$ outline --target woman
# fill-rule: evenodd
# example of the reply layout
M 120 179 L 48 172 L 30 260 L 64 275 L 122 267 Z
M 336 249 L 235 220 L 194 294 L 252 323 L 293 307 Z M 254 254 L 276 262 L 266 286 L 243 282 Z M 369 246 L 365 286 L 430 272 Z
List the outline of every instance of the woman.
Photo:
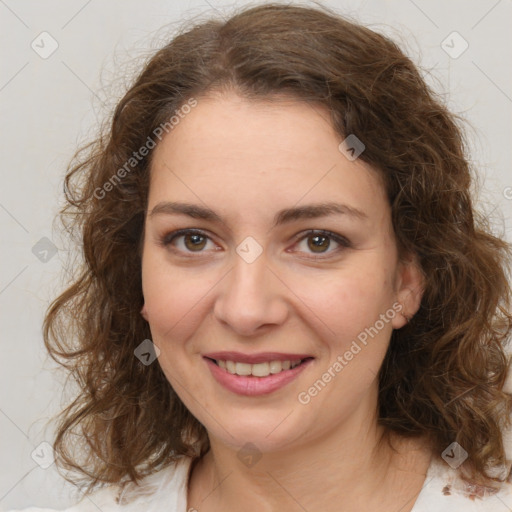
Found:
M 179 35 L 152 58 L 116 108 L 111 127 L 70 170 L 65 181 L 68 205 L 62 213 L 82 235 L 85 263 L 71 287 L 52 304 L 45 321 L 45 343 L 51 355 L 67 367 L 82 391 L 62 414 L 54 446 L 57 462 L 87 494 L 72 511 L 101 510 L 251 511 L 260 510 L 498 511 L 512 506 L 509 463 L 503 439 L 510 425 L 511 398 L 504 388 L 509 363 L 505 348 L 512 326 L 507 268 L 510 262 L 509 245 L 494 236 L 472 208 L 471 174 L 464 152 L 464 138 L 453 117 L 433 95 L 410 60 L 387 38 L 324 9 L 268 4 L 239 12 L 226 22 L 208 21 Z

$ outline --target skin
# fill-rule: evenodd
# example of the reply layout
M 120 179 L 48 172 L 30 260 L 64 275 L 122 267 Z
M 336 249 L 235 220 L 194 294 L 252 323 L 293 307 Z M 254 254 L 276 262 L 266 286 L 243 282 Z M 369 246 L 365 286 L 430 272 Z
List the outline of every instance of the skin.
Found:
M 382 439 L 384 431 L 377 423 L 377 377 L 393 329 L 400 329 L 417 310 L 421 299 L 422 279 L 414 258 L 399 258 L 391 221 L 391 211 L 379 174 L 359 159 L 350 162 L 337 148 L 342 139 L 333 129 L 326 109 L 281 96 L 268 101 L 249 101 L 230 91 L 198 98 L 198 103 L 154 150 L 143 247 L 142 273 L 145 304 L 142 311 L 160 353 L 158 363 L 182 401 L 207 430 L 212 448 L 191 472 L 187 505 L 201 511 L 240 510 L 338 510 L 341 499 L 346 510 L 410 511 L 423 484 L 432 453 L 424 441 L 395 440 L 395 452 Z M 219 385 L 201 355 L 220 349 L 251 353 L 271 351 L 309 354 L 316 359 L 293 381 L 271 394 L 253 397 L 239 396 Z M 298 402 L 298 394 L 308 390 L 365 329 L 371 326 L 397 302 L 403 307 L 307 405 Z M 281 209 L 333 201 L 363 211 L 363 218 L 346 214 L 300 219 L 273 228 L 274 215 Z M 163 212 L 154 207 L 166 201 L 186 202 L 209 207 L 224 219 L 224 223 Z M 199 249 L 183 235 L 166 245 L 161 242 L 174 230 L 193 227 L 206 234 Z M 263 251 L 252 263 L 247 263 L 235 250 L 248 235 L 257 241 Z M 331 238 L 321 239 L 323 249 L 316 253 L 308 228 L 329 230 L 349 240 L 344 247 Z M 236 456 L 247 442 L 255 445 L 262 458 L 249 467 Z

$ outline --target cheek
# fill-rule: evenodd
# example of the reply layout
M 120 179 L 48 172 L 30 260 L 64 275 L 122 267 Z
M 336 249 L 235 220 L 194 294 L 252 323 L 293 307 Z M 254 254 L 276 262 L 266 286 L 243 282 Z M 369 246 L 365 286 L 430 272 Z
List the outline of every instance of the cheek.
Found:
M 340 272 L 335 279 L 331 278 L 317 284 L 303 282 L 304 286 L 300 295 L 306 297 L 310 320 L 314 315 L 322 321 L 316 321 L 315 336 L 322 341 L 325 359 L 319 366 L 309 383 L 310 387 L 300 390 L 306 393 L 317 393 L 316 381 L 330 382 L 314 401 L 315 414 L 329 416 L 337 421 L 355 408 L 369 388 L 374 384 L 388 347 L 392 329 L 392 318 L 397 314 L 392 306 L 394 301 L 391 282 L 383 270 L 368 272 L 356 272 L 354 268 L 352 272 Z M 330 402 L 345 404 L 337 409 L 328 407 L 325 411 L 324 405 Z
M 208 292 L 215 284 L 208 276 L 206 272 L 202 275 L 198 275 L 196 271 L 171 265 L 155 255 L 148 252 L 144 257 L 142 268 L 142 283 L 145 306 L 151 330 L 155 343 L 160 344 L 163 337 L 173 337 L 180 340 L 185 334 L 183 330 L 190 324 L 196 308 L 201 308 L 201 303 L 207 299 Z
M 214 286 L 205 277 L 191 271 L 175 266 L 171 267 L 168 263 L 160 261 L 158 257 L 149 254 L 143 261 L 142 272 L 143 291 L 147 318 L 150 328 L 152 340 L 160 351 L 158 362 L 167 379 L 183 401 L 187 407 L 194 409 L 194 403 L 187 403 L 188 395 L 183 393 L 182 387 L 186 382 L 186 389 L 194 394 L 200 395 L 201 391 L 195 388 L 200 384 L 190 380 L 191 368 L 185 363 L 197 350 L 194 337 L 204 315 L 204 308 L 208 307 L 208 291 Z
M 352 268 L 347 268 L 337 274 L 321 276 L 320 279 L 312 279 L 302 278 L 299 295 L 310 310 L 319 319 L 324 331 L 336 336 L 338 343 L 346 344 L 357 337 L 359 333 L 371 326 L 384 314 L 391 308 L 393 301 L 393 293 L 390 279 L 382 269 L 370 271 Z

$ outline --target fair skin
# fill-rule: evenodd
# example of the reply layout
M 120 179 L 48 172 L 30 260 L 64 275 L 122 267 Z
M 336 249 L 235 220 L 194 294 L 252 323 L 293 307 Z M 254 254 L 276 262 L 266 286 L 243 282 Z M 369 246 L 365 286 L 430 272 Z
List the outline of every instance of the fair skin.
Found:
M 400 329 L 420 306 L 422 283 L 414 258 L 399 259 L 392 226 L 390 207 L 377 172 L 359 159 L 350 162 L 337 148 L 342 139 L 332 128 L 327 110 L 294 100 L 248 101 L 232 93 L 198 98 L 198 103 L 154 150 L 143 248 L 142 273 L 145 304 L 142 313 L 150 325 L 153 341 L 160 351 L 158 363 L 181 400 L 208 431 L 211 449 L 195 467 L 189 480 L 188 505 L 201 512 L 228 510 L 260 511 L 285 510 L 331 511 L 346 510 L 410 511 L 424 482 L 431 454 L 425 441 L 395 441 L 396 452 L 380 441 L 384 429 L 377 425 L 377 377 L 393 329 Z M 216 351 L 235 351 L 247 354 L 270 352 L 307 354 L 313 358 L 295 379 L 275 391 L 257 396 L 239 395 L 215 380 L 203 354 Z M 274 226 L 274 216 L 281 210 L 329 202 L 345 205 L 360 212 L 294 218 Z M 353 341 L 387 312 L 386 320 L 365 346 L 333 377 L 332 364 L 349 349 Z M 169 210 L 168 202 L 188 203 L 213 210 L 222 220 L 195 218 Z M 263 251 L 250 264 L 236 252 L 237 248 L 249 235 Z M 330 368 L 332 379 L 306 403 L 297 400 Z M 255 464 L 246 464 L 239 455 L 248 442 L 255 446 L 260 457 Z M 344 246 L 331 237 L 317 239 L 305 230 L 328 230 L 349 241 Z M 171 241 L 168 234 L 185 227 L 202 231 L 202 237 L 180 236 Z M 320 249 L 315 250 L 314 240 L 320 241 Z

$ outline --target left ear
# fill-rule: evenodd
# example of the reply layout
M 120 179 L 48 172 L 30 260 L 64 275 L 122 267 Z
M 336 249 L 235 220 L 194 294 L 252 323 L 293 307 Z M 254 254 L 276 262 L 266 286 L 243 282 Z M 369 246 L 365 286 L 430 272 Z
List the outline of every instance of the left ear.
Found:
M 148 317 L 147 312 L 146 305 L 144 304 L 140 312 L 143 318 L 147 321 L 148 321 Z
M 395 316 L 391 322 L 394 329 L 399 329 L 408 323 L 408 322 L 419 309 L 424 289 L 424 278 L 417 256 L 410 254 L 405 259 L 401 259 L 398 265 L 395 286 L 396 299 L 402 307 L 400 314 Z

